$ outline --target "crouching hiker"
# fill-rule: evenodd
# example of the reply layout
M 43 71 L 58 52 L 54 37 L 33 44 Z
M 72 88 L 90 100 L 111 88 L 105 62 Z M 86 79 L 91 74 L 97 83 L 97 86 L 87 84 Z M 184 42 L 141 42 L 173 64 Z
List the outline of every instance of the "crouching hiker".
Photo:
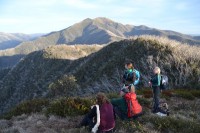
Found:
M 122 97 L 120 98 L 112 99 L 111 102 L 113 104 L 115 113 L 122 119 L 135 119 L 140 116 L 142 115 L 142 107 L 138 102 L 137 97 L 135 91 L 135 87 L 132 85 L 128 87 L 128 89 L 125 88 L 121 90 L 120 94 Z
M 91 111 L 85 116 L 80 124 L 80 126 L 89 126 L 90 129 L 92 133 L 112 133 L 115 126 L 115 124 L 114 113 L 112 104 L 110 103 L 108 99 L 105 95 L 104 93 L 98 93 L 96 98 L 97 102 L 97 104 L 91 107 Z

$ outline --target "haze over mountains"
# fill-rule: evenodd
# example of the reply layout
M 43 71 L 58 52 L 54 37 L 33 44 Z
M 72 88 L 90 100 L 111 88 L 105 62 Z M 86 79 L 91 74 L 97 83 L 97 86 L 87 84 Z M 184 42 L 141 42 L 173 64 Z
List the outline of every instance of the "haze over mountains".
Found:
M 34 40 L 43 35 L 45 34 L 30 34 L 14 33 L 6 33 L 0 32 L 0 50 L 3 50 L 16 47 L 18 45 L 23 42 L 28 41 Z
M 1 50 L 0 53 L 0 68 L 12 67 L 14 65 L 23 57 L 31 52 L 40 50 L 52 45 L 66 44 L 70 45 L 77 44 L 106 44 L 114 41 L 118 41 L 124 39 L 134 36 L 144 35 L 148 34 L 149 35 L 162 36 L 182 42 L 190 44 L 200 44 L 199 37 L 195 37 L 168 30 L 161 30 L 144 26 L 123 25 L 123 24 L 115 22 L 109 19 L 105 18 L 98 18 L 92 19 L 88 18 L 67 28 L 60 31 L 50 33 L 35 40 L 23 42 L 17 46 L 17 47 L 5 50 Z

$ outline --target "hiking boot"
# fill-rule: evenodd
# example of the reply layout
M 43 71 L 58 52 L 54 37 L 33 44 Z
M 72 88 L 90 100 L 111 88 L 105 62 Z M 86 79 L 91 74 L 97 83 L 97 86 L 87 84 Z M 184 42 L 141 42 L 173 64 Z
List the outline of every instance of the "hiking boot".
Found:
M 170 113 L 169 111 L 166 112 L 167 114 L 168 117 Z

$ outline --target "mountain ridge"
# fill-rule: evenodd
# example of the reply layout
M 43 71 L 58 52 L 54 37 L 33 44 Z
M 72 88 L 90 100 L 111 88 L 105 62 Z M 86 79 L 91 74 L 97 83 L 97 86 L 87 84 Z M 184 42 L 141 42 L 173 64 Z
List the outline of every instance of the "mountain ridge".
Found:
M 25 41 L 27 41 L 34 40 L 43 35 L 45 34 L 31 34 L 15 33 L 10 33 L 0 32 L 0 50 L 3 50 L 16 47 L 16 46 Z
M 118 41 L 129 38 L 133 36 L 138 36 L 147 34 L 150 35 L 161 36 L 187 43 L 192 44 L 200 44 L 200 41 L 196 40 L 194 40 L 194 37 L 176 32 L 172 31 L 155 29 L 156 28 L 150 28 L 146 26 L 142 25 L 141 26 L 125 25 L 122 24 L 103 17 L 99 17 L 99 18 L 92 19 L 88 18 L 80 22 L 59 31 L 52 32 L 33 41 L 23 42 L 19 45 L 17 47 L 5 50 L 0 50 L 0 68 L 11 67 L 14 65 L 12 64 L 9 65 L 9 61 L 4 59 L 4 55 L 5 57 L 7 56 L 22 55 L 22 57 L 34 51 L 41 50 L 49 46 L 54 45 L 66 44 L 70 45 L 81 44 L 107 44 L 111 42 Z M 16 58 L 15 63 L 17 63 L 20 59 L 21 58 Z M 8 64 L 7 66 L 2 64 Z
M 35 98 L 46 97 L 53 95 L 50 90 L 57 91 L 66 89 L 66 93 L 61 93 L 61 95 L 68 96 L 73 96 L 90 95 L 99 91 L 106 92 L 115 92 L 120 88 L 121 82 L 121 76 L 123 72 L 125 61 L 131 61 L 134 63 L 134 67 L 141 72 L 141 86 L 145 87 L 148 85 L 148 81 L 155 66 L 160 65 L 163 74 L 168 74 L 170 81 L 170 87 L 185 88 L 193 89 L 200 87 L 199 78 L 200 73 L 199 68 L 200 63 L 199 46 L 194 46 L 184 45 L 174 41 L 163 38 L 145 36 L 132 39 L 124 40 L 112 43 L 103 47 L 98 45 L 81 45 L 67 46 L 65 45 L 51 46 L 43 50 L 34 52 L 29 54 L 23 59 L 13 68 L 8 73 L 1 81 L 0 88 L 1 93 L 0 96 L 0 106 L 3 113 L 11 107 L 24 100 Z M 72 85 L 74 87 L 65 88 Z M 51 86 L 55 86 L 52 89 Z

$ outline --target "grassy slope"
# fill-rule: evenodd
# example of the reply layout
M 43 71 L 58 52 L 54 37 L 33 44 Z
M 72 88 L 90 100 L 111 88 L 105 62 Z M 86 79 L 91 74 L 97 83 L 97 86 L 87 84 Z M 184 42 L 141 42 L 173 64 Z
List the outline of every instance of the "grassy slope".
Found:
M 185 87 L 192 88 L 199 88 L 198 79 L 200 72 L 198 67 L 200 64 L 200 59 L 199 61 L 200 56 L 198 51 L 200 47 L 190 47 L 173 42 L 170 42 L 170 40 L 162 40 L 162 38 L 144 37 L 145 38 L 139 38 L 135 40 L 126 40 L 118 42 L 115 42 L 109 45 L 98 52 L 91 58 L 89 59 L 88 63 L 84 64 L 75 74 L 79 83 L 82 85 L 95 84 L 101 84 L 107 83 L 104 87 L 108 87 L 112 90 L 113 85 L 119 84 L 123 68 L 126 61 L 132 61 L 136 69 L 138 69 L 141 73 L 142 78 L 141 80 L 143 85 L 147 85 L 149 79 L 153 69 L 156 65 L 160 66 L 163 74 L 167 74 L 170 78 L 170 82 L 171 86 Z
M 49 92 L 49 85 L 53 83 L 58 83 L 58 81 L 64 83 L 65 81 L 64 75 L 71 75 L 76 79 L 75 83 L 78 87 L 78 90 L 72 88 L 68 91 L 64 91 L 63 95 L 67 96 L 74 95 L 74 96 L 81 95 L 88 95 L 93 94 L 99 91 L 108 92 L 116 92 L 120 85 L 120 79 L 123 72 L 124 63 L 128 60 L 132 61 L 137 69 L 141 72 L 141 85 L 145 86 L 148 83 L 153 67 L 160 66 L 163 73 L 169 76 L 171 87 L 176 87 L 194 89 L 194 88 L 199 89 L 200 87 L 199 81 L 200 69 L 199 70 L 200 62 L 199 47 L 185 45 L 163 38 L 157 38 L 148 36 L 130 40 L 124 40 L 119 42 L 115 42 L 103 48 L 96 53 L 91 52 L 96 51 L 95 46 L 90 46 L 90 48 L 78 46 L 80 47 L 68 46 L 70 47 L 70 52 L 63 48 L 55 47 L 53 46 L 43 51 L 35 52 L 29 55 L 23 60 L 3 79 L 3 83 L 1 86 L 1 107 L 7 110 L 11 105 L 15 105 L 21 101 L 34 98 L 47 96 Z M 66 85 L 61 83 L 56 89 L 61 91 Z M 72 59 L 72 55 L 76 55 L 77 60 Z M 91 54 L 88 56 L 85 54 Z
M 38 132 L 38 133 L 46 131 L 53 132 L 87 132 L 87 129 L 83 128 L 75 128 L 82 118 L 84 114 L 88 112 L 90 105 L 94 104 L 94 97 L 80 98 L 75 98 L 61 98 L 53 100 L 41 99 L 36 99 L 31 101 L 25 102 L 19 105 L 6 115 L 3 117 L 9 120 L 0 120 L 0 129 L 3 131 L 16 131 L 23 130 L 26 132 L 31 130 L 33 133 Z M 151 113 L 151 106 L 152 98 L 147 95 L 152 95 L 150 89 L 145 89 L 143 90 L 137 90 L 139 103 L 143 106 L 144 115 L 136 120 L 124 121 L 117 118 L 116 123 L 116 133 L 125 132 L 123 133 L 136 132 L 156 132 L 161 133 L 172 132 L 189 132 L 198 133 L 200 130 L 200 123 L 199 125 L 200 118 L 200 114 L 198 113 L 200 108 L 200 91 L 192 91 L 172 90 L 163 92 L 161 101 L 168 103 L 170 111 L 170 117 L 160 117 L 155 115 Z M 109 98 L 118 97 L 116 94 L 111 93 L 107 95 Z M 194 94 L 192 99 L 189 95 Z M 179 93 L 184 91 L 184 95 Z

